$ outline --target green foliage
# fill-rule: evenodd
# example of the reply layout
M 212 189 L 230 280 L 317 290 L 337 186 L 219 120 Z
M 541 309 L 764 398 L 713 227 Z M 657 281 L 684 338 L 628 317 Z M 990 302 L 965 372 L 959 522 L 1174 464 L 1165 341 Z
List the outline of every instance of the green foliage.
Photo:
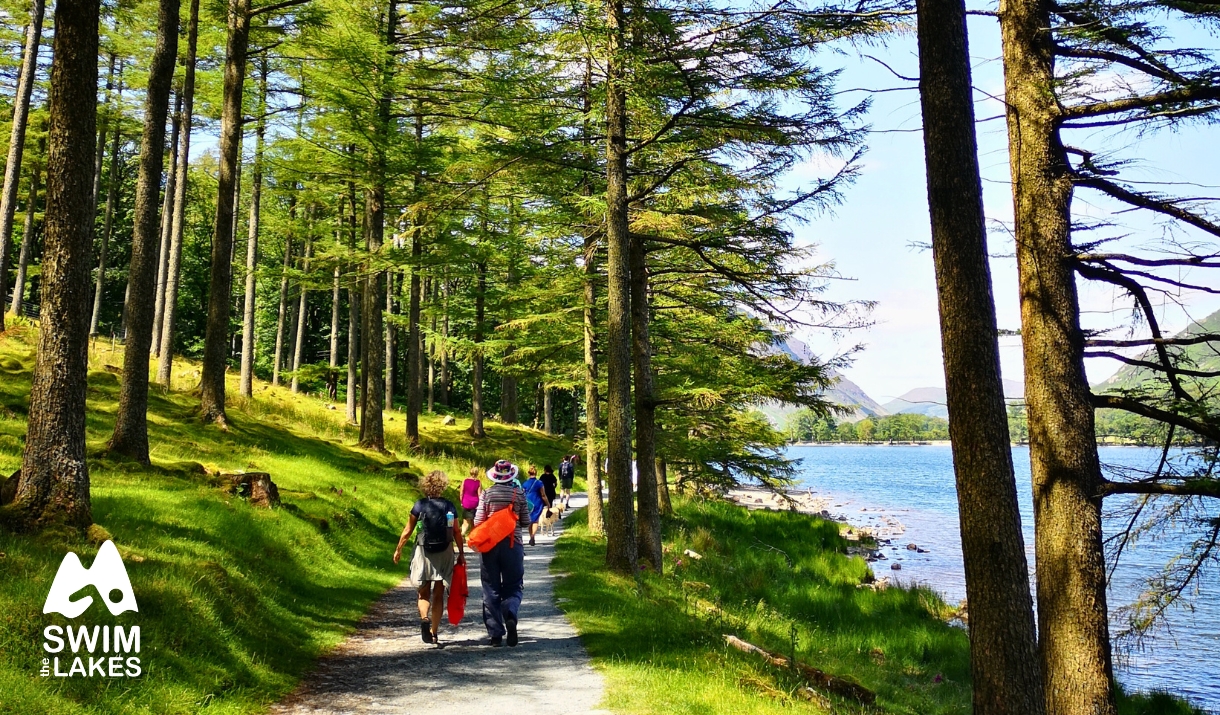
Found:
M 809 410 L 801 410 L 791 415 L 785 432 L 790 441 L 805 442 L 905 442 L 939 440 L 948 440 L 948 421 L 941 418 L 911 413 L 905 413 L 880 417 L 870 417 L 855 423 L 847 422 L 837 422 L 833 416 L 820 416 Z
M 860 585 L 871 577 L 868 566 L 860 557 L 848 557 L 836 524 L 793 512 L 750 511 L 719 501 L 706 502 L 677 498 L 675 518 L 666 523 L 666 576 L 642 573 L 637 581 L 608 573 L 602 564 L 604 547 L 588 535 L 578 514 L 559 543 L 553 570 L 569 574 L 555 586 L 563 607 L 577 626 L 597 666 L 606 674 L 615 712 L 648 713 L 741 713 L 822 712 L 797 696 L 800 679 L 726 646 L 722 634 L 732 634 L 773 651 L 788 654 L 795 648 L 799 660 L 834 675 L 853 679 L 878 694 L 877 712 L 929 715 L 970 712 L 968 640 L 965 632 L 943 622 L 950 609 L 929 589 L 871 589 Z M 683 553 L 689 548 L 703 557 L 697 560 Z

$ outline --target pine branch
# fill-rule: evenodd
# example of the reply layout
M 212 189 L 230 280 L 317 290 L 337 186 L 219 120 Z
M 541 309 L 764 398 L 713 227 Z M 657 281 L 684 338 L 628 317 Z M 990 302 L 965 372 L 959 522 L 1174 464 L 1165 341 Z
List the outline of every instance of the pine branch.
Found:
M 1160 481 L 1117 482 L 1107 480 L 1102 483 L 1101 493 L 1102 497 L 1118 494 L 1171 495 L 1178 496 L 1194 496 L 1220 498 L 1220 479 L 1212 478 L 1189 478 L 1181 481 L 1169 483 Z
M 1095 408 L 1105 408 L 1118 409 L 1189 430 L 1204 437 L 1220 442 L 1220 427 L 1210 422 L 1205 422 L 1177 413 L 1157 408 L 1132 398 L 1116 395 L 1100 395 L 1092 394 L 1091 400 Z
M 1187 104 L 1192 102 L 1212 100 L 1220 100 L 1220 85 L 1204 85 L 1180 88 L 1158 93 L 1061 108 L 1059 118 L 1062 121 L 1115 114 L 1167 105 Z
M 1078 175 L 1075 179 L 1076 184 L 1096 189 L 1127 204 L 1166 215 L 1200 229 L 1220 238 L 1220 225 L 1197 214 L 1155 197 L 1129 190 L 1115 183 L 1097 176 Z

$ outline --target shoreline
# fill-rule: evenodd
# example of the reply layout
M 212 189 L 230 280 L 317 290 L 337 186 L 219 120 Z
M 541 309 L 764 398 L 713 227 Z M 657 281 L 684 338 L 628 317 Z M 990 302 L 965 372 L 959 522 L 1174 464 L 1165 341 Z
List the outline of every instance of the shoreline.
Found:
M 950 440 L 920 440 L 916 441 L 892 441 L 842 442 L 788 442 L 787 447 L 925 447 L 929 446 L 942 447 L 952 446 Z M 1099 441 L 1097 447 L 1157 448 L 1161 448 L 1161 444 L 1147 444 L 1135 442 L 1103 442 Z M 1010 447 L 1029 447 L 1029 442 L 1011 442 Z

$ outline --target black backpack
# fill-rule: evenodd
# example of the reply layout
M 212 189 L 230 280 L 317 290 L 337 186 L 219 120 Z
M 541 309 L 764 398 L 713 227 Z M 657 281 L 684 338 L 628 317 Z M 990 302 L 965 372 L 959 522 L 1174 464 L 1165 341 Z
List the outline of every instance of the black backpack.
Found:
M 427 553 L 435 553 L 440 552 L 450 547 L 451 541 L 446 515 L 454 509 L 446 499 L 425 499 L 421 505 L 419 521 L 421 525 L 418 539 Z
M 564 479 L 570 479 L 574 477 L 574 465 L 569 462 L 561 462 L 559 470 L 559 476 Z

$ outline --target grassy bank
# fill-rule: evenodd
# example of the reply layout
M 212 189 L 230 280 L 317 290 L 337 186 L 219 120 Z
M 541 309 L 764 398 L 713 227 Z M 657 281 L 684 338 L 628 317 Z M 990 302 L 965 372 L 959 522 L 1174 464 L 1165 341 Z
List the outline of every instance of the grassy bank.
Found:
M 425 455 L 406 455 L 402 413 L 387 413 L 386 429 L 391 455 L 357 449 L 358 429 L 344 424 L 343 408 L 258 382 L 252 400 L 232 400 L 230 432 L 203 425 L 196 414 L 197 398 L 184 391 L 152 390 L 149 416 L 153 469 L 107 458 L 102 450 L 113 426 L 119 385 L 113 368 L 121 363 L 121 348 L 111 353 L 106 344 L 92 353 L 88 410 L 88 443 L 95 528 L 92 539 L 69 531 L 17 536 L 0 531 L 0 713 L 245 713 L 259 710 L 294 686 L 319 653 L 341 641 L 375 598 L 405 575 L 406 566 L 393 567 L 389 556 L 416 494 L 413 481 L 395 477 L 435 468 L 446 469 L 455 483 L 473 463 L 485 467 L 496 457 L 556 462 L 568 446 L 539 432 L 488 423 L 489 438 L 473 444 L 465 431 L 468 420 L 444 427 L 439 416 L 424 416 Z M 132 679 L 39 677 L 43 627 L 52 624 L 141 626 L 144 676 Z M 67 550 L 76 551 L 89 566 L 107 533 L 120 548 L 140 609 L 114 618 L 97 602 L 75 622 L 41 612 L 55 571 Z M 19 326 L 0 337 L 0 474 L 8 475 L 19 467 L 27 411 L 35 334 Z M 266 470 L 278 484 L 285 507 L 272 510 L 256 509 L 217 488 L 214 472 Z M 185 389 L 198 383 L 198 366 L 181 362 L 173 383 Z M 387 468 L 390 462 L 410 458 L 411 469 Z M 237 395 L 235 376 L 228 388 Z
M 555 585 L 561 606 L 574 621 L 597 666 L 606 676 L 609 695 L 604 706 L 616 713 L 667 715 L 671 713 L 757 715 L 799 712 L 822 713 L 901 713 L 914 715 L 965 714 L 970 712 L 969 646 L 966 631 L 946 624 L 951 611 L 932 590 L 862 587 L 870 572 L 862 558 L 847 556 L 837 523 L 790 512 L 751 511 L 726 503 L 679 499 L 666 526 L 666 575 L 642 574 L 637 581 L 604 570 L 604 542 L 590 537 L 581 513 L 574 515 L 560 544 L 553 570 L 569 574 Z M 800 690 L 807 682 L 789 670 L 765 664 L 761 658 L 725 646 L 724 634 L 731 634 L 829 673 L 854 681 L 875 693 L 876 703 L 868 706 L 830 694 L 812 697 Z M 1162 695 L 1122 697 L 1122 715 L 1202 715 L 1174 698 Z M 684 553 L 689 549 L 703 557 L 698 560 Z

